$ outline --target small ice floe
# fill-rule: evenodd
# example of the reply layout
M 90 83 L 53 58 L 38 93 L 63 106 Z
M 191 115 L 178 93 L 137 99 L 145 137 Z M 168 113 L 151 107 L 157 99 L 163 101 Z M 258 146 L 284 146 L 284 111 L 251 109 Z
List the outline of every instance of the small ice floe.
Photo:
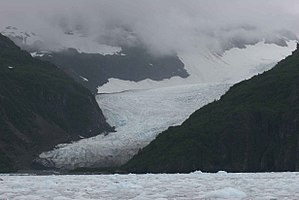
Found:
M 203 173 L 204 172 L 197 170 L 199 171 L 195 171 L 190 174 L 194 175 L 202 175 Z
M 79 77 L 83 79 L 83 81 L 89 82 L 87 81 L 90 81 L 86 78 L 82 76 Z
M 226 175 L 229 174 L 225 171 L 219 171 L 218 170 L 217 175 Z
M 9 66 L 8 67 L 9 69 L 13 69 L 15 67 Z
M 78 136 L 82 139 L 83 139 L 86 138 L 80 135 Z
M 224 188 L 219 190 L 212 191 L 205 195 L 205 198 L 213 198 L 230 199 L 234 199 L 245 198 L 247 196 L 246 193 L 235 188 L 229 187 Z
M 148 65 L 153 66 L 153 64 L 151 63 Z

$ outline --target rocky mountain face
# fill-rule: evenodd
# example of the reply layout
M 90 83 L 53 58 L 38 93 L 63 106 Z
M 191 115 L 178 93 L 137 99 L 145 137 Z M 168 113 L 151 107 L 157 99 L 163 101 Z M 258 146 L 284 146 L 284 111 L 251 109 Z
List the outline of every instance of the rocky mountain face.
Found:
M 162 133 L 149 145 L 143 149 L 131 160 L 124 167 L 124 169 L 133 172 L 141 173 L 150 172 L 158 173 L 165 172 L 190 172 L 196 170 L 200 170 L 210 172 L 221 170 L 232 172 L 253 172 L 276 171 L 299 171 L 299 125 L 299 44 L 297 50 L 290 56 L 280 62 L 271 70 L 247 80 L 241 82 L 235 85 L 218 101 L 211 103 L 192 114 L 181 126 L 171 127 L 166 131 Z
M 104 117 L 94 97 L 89 91 L 69 77 L 61 70 L 51 63 L 32 58 L 30 54 L 22 50 L 6 37 L 0 34 L 0 171 L 11 171 L 21 169 L 27 169 L 31 168 L 31 162 L 35 156 L 44 151 L 50 150 L 57 144 L 92 136 L 105 132 L 109 132 L 114 130 L 106 122 Z
M 77 81 L 96 94 L 97 90 L 97 87 L 101 86 L 106 83 L 107 83 L 110 78 L 115 78 L 123 80 L 133 81 L 137 82 L 142 80 L 149 79 L 159 81 L 176 76 L 184 78 L 189 76 L 182 62 L 176 55 L 161 56 L 152 56 L 145 48 L 139 47 L 122 47 L 122 51 L 116 54 L 110 55 L 106 55 L 86 53 L 80 53 L 75 49 L 69 49 L 58 52 L 47 53 L 40 56 L 39 59 L 49 61 L 53 63 L 62 69 Z

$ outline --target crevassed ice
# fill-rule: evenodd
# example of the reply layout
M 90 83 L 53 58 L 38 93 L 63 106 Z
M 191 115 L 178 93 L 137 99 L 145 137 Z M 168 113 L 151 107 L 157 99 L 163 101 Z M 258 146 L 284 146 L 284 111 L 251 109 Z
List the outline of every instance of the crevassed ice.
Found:
M 98 95 L 97 100 L 109 124 L 116 127 L 117 132 L 106 135 L 101 135 L 91 138 L 81 140 L 72 144 L 62 146 L 62 147 L 49 152 L 41 153 L 40 158 L 49 160 L 56 166 L 54 167 L 71 169 L 79 167 L 98 167 L 119 166 L 127 161 L 142 148 L 152 141 L 157 135 L 171 126 L 180 124 L 189 117 L 189 115 L 202 106 L 218 98 L 228 90 L 230 84 L 196 84 L 191 85 L 143 90 L 139 90 L 127 91 L 119 93 Z

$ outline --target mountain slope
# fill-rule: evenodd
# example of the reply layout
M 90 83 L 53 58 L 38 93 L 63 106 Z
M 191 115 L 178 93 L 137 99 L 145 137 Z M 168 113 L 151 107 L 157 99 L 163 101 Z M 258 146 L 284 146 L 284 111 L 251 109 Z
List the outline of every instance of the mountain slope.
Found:
M 124 168 L 132 172 L 188 172 L 196 170 L 209 171 L 214 171 L 223 170 L 235 172 L 245 171 L 249 172 L 262 171 L 292 171 L 299 170 L 299 56 L 299 44 L 297 49 L 293 54 L 277 64 L 273 69 L 260 75 L 253 77 L 252 79 L 241 82 L 232 87 L 219 101 L 216 101 L 200 109 L 190 116 L 181 126 L 171 127 L 160 135 L 124 166 Z
M 35 155 L 46 150 L 52 149 L 56 144 L 73 140 L 78 140 L 80 136 L 87 137 L 96 135 L 104 131 L 111 131 L 112 129 L 106 122 L 104 117 L 95 100 L 94 96 L 87 90 L 68 77 L 60 70 L 55 66 L 47 62 L 40 61 L 31 57 L 27 52 L 23 51 L 7 38 L 0 34 L 0 162 L 0 171 L 16 169 L 25 169 L 30 168 L 31 162 Z

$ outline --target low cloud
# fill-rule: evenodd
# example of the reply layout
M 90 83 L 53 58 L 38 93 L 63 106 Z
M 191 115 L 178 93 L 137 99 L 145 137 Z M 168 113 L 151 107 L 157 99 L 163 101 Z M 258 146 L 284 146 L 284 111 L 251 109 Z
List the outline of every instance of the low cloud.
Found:
M 195 48 L 208 48 L 220 53 L 227 49 L 234 47 L 242 47 L 247 44 L 253 44 L 262 40 L 277 44 L 284 45 L 284 39 L 296 39 L 299 33 L 299 1 L 295 0 L 250 0 L 187 0 L 83 0 L 66 0 L 62 1 L 54 0 L 49 1 L 31 0 L 22 1 L 14 0 L 0 0 L 0 27 L 12 25 L 41 34 L 48 43 L 54 46 L 59 43 L 61 33 L 69 33 L 76 31 L 85 36 L 89 36 L 99 43 L 113 45 L 143 45 L 151 52 L 158 55 L 175 53 L 183 51 L 191 51 Z

